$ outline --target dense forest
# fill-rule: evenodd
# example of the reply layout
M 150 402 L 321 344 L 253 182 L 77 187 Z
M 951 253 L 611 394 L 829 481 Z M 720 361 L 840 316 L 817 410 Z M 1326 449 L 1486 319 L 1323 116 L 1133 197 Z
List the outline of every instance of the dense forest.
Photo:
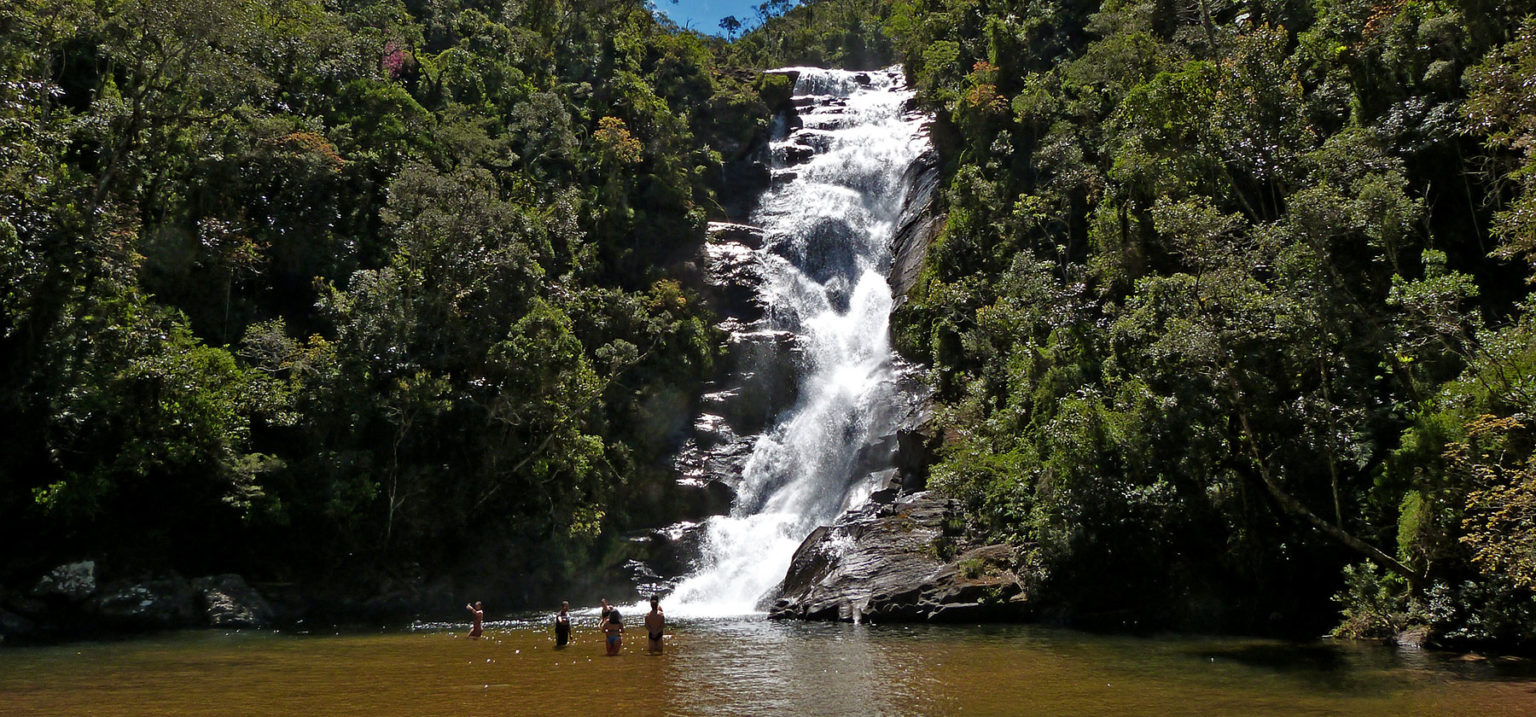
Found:
M 589 573 L 671 476 L 666 461 L 718 354 L 707 308 L 678 281 L 678 269 L 721 213 L 720 168 L 766 126 L 776 92 L 749 70 L 780 65 L 905 66 L 943 158 L 945 222 L 893 324 L 902 353 L 931 367 L 939 451 L 930 482 L 968 513 L 971 538 L 1017 544 L 1042 617 L 1111 624 L 1387 635 L 1418 627 L 1445 641 L 1536 645 L 1536 90 L 1536 2 L 1477 0 L 771 0 L 730 41 L 676 28 L 642 0 L 25 0 L 0 7 L 0 273 L 0 541 L 0 582 L 20 583 L 61 560 L 98 555 L 126 570 L 241 571 L 265 580 L 368 589 L 447 574 L 510 594 Z
M 1534 3 L 1438 0 L 1000 2 L 917 0 L 892 4 L 885 23 L 920 97 L 938 116 L 947 162 L 947 223 L 931 251 L 921 284 L 898 314 L 898 341 L 906 352 L 933 365 L 945 448 L 931 482 L 966 503 L 980 531 L 1028 547 L 1027 570 L 1047 603 L 1128 625 L 1140 621 L 1256 630 L 1280 621 L 1332 623 L 1345 635 L 1388 635 L 1415 626 L 1441 639 L 1531 644 L 1536 634 L 1536 317 L 1529 293 L 1536 264 L 1536 23 Z
M 710 47 L 724 42 L 678 31 L 639 1 L 25 0 L 0 7 L 0 397 L 7 427 L 0 438 L 0 573 L 19 584 L 59 560 L 95 556 L 120 570 L 238 570 L 262 579 L 365 589 L 452 573 L 510 598 L 529 582 L 562 580 L 596 563 L 643 486 L 670 481 L 663 460 L 716 351 L 703 310 L 668 273 L 702 241 L 721 161 L 770 119 L 749 74 L 722 72 Z

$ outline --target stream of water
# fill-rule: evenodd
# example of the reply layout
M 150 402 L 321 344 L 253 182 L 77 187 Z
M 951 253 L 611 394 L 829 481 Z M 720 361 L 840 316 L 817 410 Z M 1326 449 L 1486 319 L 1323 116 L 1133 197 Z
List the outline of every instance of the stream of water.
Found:
M 450 626 L 361 634 L 292 635 L 287 633 L 199 631 L 125 641 L 0 649 L 0 713 L 7 715 L 420 715 L 777 715 L 1177 715 L 1530 715 L 1536 708 L 1536 667 L 1530 660 L 1482 659 L 1358 644 L 1293 643 L 1235 638 L 1101 636 L 1035 626 L 907 626 L 772 622 L 760 617 L 677 621 L 662 656 L 646 655 L 640 633 L 631 629 L 621 657 L 605 658 L 590 618 L 580 618 L 573 645 L 557 651 L 544 617 L 491 624 L 481 640 L 471 641 Z
M 712 519 L 707 526 L 700 570 L 680 583 L 670 600 L 679 614 L 698 616 L 742 615 L 762 609 L 759 601 L 782 579 L 796 547 L 816 526 L 830 524 L 840 512 L 863 501 L 875 487 L 856 464 L 860 449 L 894 431 L 898 398 L 888 324 L 893 299 L 887 282 L 892 240 L 907 188 L 902 180 L 909 166 L 929 147 L 924 117 L 905 109 L 912 95 L 898 70 L 857 72 L 793 67 L 800 127 L 777 127 L 771 147 L 775 181 L 751 219 L 767 236 L 756 257 L 764 276 L 759 299 L 767 309 L 765 329 L 794 337 L 790 343 L 800 358 L 799 400 L 758 437 L 742 473 L 741 487 L 731 514 Z

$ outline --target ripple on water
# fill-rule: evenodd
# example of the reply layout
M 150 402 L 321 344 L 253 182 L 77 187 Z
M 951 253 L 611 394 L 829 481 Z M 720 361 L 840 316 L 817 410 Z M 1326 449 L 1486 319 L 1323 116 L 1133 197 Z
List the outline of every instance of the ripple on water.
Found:
M 605 658 L 592 616 L 579 619 L 572 646 L 555 650 L 546 614 L 492 623 L 482 641 L 463 638 L 464 625 L 416 626 L 395 631 L 305 637 L 287 634 L 192 632 L 131 641 L 0 649 L 0 699 L 6 715 L 59 714 L 508 714 L 583 715 L 606 712 L 643 715 L 802 714 L 850 716 L 894 714 L 1190 714 L 1528 714 L 1536 696 L 1536 666 L 1525 660 L 1462 661 L 1436 652 L 1405 653 L 1378 646 L 1223 638 L 1100 636 L 1032 626 L 923 626 L 782 623 L 759 618 L 675 621 L 662 656 L 647 655 L 640 630 L 629 629 L 621 657 Z

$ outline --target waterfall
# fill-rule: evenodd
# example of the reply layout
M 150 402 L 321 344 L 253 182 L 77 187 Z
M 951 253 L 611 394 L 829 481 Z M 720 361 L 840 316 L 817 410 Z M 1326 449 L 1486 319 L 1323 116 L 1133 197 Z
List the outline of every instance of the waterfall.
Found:
M 766 236 L 752 257 L 763 279 L 757 299 L 766 312 L 757 329 L 790 335 L 797 354 L 797 400 L 775 417 L 753 443 L 730 514 L 711 518 L 704 527 L 703 556 L 695 572 L 682 580 L 668 601 L 674 613 L 699 616 L 744 614 L 762 610 L 761 602 L 783 578 L 793 553 L 809 532 L 867 499 L 877 481 L 863 455 L 896 430 L 901 398 L 889 336 L 891 243 L 908 189 L 903 179 L 911 165 L 929 148 L 925 118 L 908 110 L 912 96 L 899 70 L 856 72 L 793 67 L 780 72 L 796 73 L 793 103 L 799 110 L 797 123 L 780 123 L 771 142 L 773 182 L 750 219 Z

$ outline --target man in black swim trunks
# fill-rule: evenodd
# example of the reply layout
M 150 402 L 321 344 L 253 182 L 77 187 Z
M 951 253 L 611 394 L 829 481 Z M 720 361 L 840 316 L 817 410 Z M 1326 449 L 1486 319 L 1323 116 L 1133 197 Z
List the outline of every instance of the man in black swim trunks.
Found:
M 563 601 L 561 609 L 555 618 L 555 631 L 556 647 L 563 647 L 568 644 L 571 630 L 571 625 L 570 618 L 568 613 L 569 605 L 568 601 Z
M 654 595 L 650 598 L 651 610 L 645 617 L 644 623 L 648 633 L 649 647 L 650 652 L 660 654 L 663 650 L 663 641 L 665 622 L 664 614 L 659 605 L 659 598 Z

